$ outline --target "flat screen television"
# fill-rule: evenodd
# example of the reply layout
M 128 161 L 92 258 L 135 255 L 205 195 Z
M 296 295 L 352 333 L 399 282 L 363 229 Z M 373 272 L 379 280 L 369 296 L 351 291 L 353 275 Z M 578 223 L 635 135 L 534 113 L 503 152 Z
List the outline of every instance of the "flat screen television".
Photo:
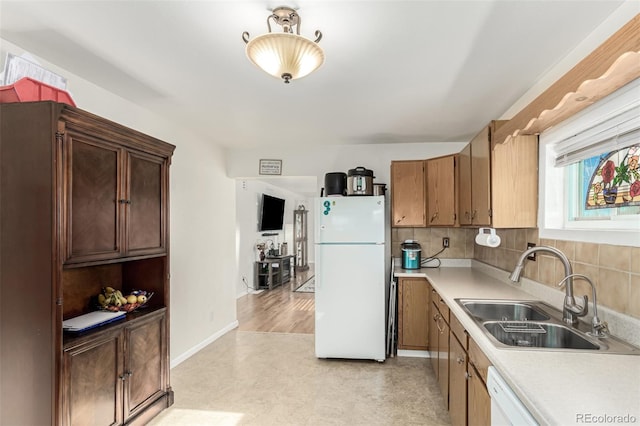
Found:
M 285 201 L 286 200 L 264 194 L 262 194 L 258 227 L 260 231 L 278 231 L 283 229 L 283 224 Z

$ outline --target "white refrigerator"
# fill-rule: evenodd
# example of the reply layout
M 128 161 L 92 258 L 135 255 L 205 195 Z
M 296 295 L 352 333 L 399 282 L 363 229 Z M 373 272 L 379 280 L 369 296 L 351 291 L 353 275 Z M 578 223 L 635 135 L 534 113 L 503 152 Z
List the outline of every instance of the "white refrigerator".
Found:
M 314 199 L 315 243 L 315 351 L 318 358 L 372 359 L 381 362 L 385 360 L 385 196 L 351 196 L 347 197 L 323 197 Z

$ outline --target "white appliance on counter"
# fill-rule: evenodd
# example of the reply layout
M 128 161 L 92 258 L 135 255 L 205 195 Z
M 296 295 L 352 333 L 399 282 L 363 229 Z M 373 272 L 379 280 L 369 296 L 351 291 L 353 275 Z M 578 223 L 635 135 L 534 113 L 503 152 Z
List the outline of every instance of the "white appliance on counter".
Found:
M 385 358 L 385 196 L 351 196 L 347 197 L 322 197 L 314 199 L 315 243 L 315 351 L 318 358 L 372 359 L 382 362 Z

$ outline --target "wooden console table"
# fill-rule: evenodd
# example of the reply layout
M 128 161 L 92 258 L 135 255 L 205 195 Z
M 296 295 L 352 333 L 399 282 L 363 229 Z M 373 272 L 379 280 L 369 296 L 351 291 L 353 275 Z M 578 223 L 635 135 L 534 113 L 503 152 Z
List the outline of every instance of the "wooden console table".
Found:
M 255 262 L 254 273 L 254 285 L 256 289 L 268 289 L 270 290 L 279 285 L 289 282 L 291 274 L 291 263 L 292 255 L 283 255 L 285 256 L 269 257 L 265 258 L 265 260 Z

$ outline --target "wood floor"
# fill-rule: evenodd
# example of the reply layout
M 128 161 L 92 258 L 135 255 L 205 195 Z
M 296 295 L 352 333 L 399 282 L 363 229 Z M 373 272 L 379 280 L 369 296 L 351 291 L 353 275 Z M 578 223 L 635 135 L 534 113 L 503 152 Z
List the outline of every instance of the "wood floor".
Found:
M 247 331 L 293 333 L 313 334 L 315 326 L 315 312 L 314 293 L 295 292 L 294 290 L 315 275 L 311 266 L 308 271 L 298 272 L 288 283 L 270 290 L 265 290 L 258 294 L 248 294 L 237 299 L 237 313 L 239 324 L 238 331 Z

